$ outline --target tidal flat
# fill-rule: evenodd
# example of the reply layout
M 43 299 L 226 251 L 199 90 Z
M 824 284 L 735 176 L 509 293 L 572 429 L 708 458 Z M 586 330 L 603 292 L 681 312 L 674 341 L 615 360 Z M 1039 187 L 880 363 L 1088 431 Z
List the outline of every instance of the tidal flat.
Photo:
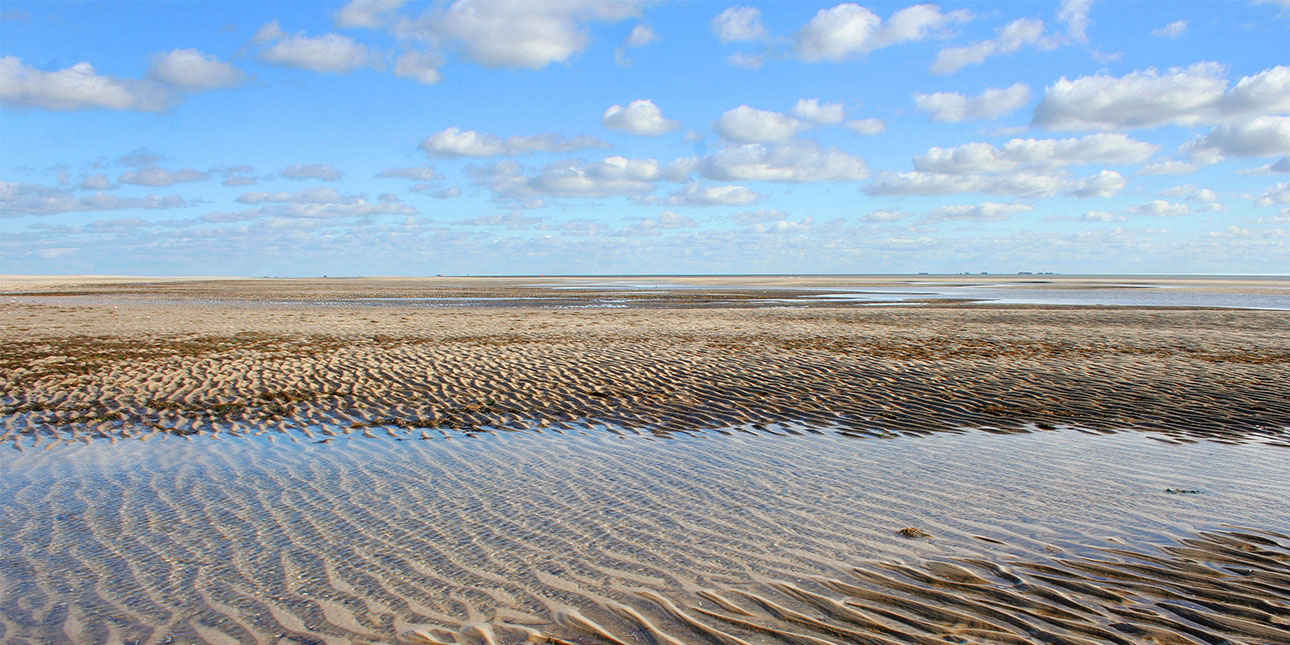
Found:
M 1 280 L 0 421 L 0 641 L 9 642 L 837 643 L 952 642 L 1290 642 L 1290 313 L 1288 280 L 918 276 L 813 278 L 148 280 L 66 278 Z

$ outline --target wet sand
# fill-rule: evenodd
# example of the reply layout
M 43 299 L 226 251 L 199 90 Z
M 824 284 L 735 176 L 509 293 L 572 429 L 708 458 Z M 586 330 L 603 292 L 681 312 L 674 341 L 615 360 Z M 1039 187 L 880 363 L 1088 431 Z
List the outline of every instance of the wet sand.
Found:
M 835 290 L 843 279 L 685 279 L 686 288 L 610 285 L 584 279 L 189 281 L 0 282 L 0 414 L 6 451 L 0 455 L 0 642 L 575 642 L 580 643 L 1287 642 L 1290 631 L 1290 313 L 1258 310 L 1020 306 L 941 302 L 874 307 L 825 300 L 780 307 L 785 288 L 807 295 Z M 1262 293 L 1284 285 L 1234 280 L 1176 287 Z M 898 279 L 866 278 L 842 286 L 898 286 Z M 1106 288 L 1097 282 L 1068 281 L 1061 289 Z

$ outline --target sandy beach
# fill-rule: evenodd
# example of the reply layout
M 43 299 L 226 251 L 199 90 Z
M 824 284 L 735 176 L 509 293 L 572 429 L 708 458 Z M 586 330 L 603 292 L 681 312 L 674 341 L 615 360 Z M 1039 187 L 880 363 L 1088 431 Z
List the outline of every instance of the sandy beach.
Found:
M 1011 304 L 924 293 L 928 289 L 977 288 L 1099 292 L 1150 289 L 1275 299 L 1288 292 L 1285 280 L 907 277 L 192 280 L 0 279 L 0 412 L 7 455 L 1 460 L 0 641 L 409 642 L 813 643 L 976 642 L 1284 642 L 1290 634 L 1290 312 L 1201 307 Z

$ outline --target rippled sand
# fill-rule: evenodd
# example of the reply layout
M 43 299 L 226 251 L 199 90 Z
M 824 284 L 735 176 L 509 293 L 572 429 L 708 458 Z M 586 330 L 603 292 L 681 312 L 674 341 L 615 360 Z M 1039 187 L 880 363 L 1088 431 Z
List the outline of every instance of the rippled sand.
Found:
M 201 641 L 216 642 L 314 641 L 519 642 L 536 634 L 562 642 L 929 642 L 951 635 L 974 642 L 1142 642 L 1167 633 L 1171 642 L 1283 642 L 1290 634 L 1289 451 L 1263 445 L 1165 445 L 1138 435 L 1092 436 L 1069 431 L 1008 437 L 979 433 L 882 441 L 809 434 L 717 433 L 667 440 L 590 428 L 580 432 L 466 436 L 428 441 L 354 438 L 324 443 L 176 438 L 15 452 L 0 458 L 0 639 L 9 642 Z M 931 537 L 905 538 L 901 528 L 917 528 Z
M 1269 311 L 958 306 L 864 308 L 842 302 L 789 310 L 764 305 L 771 292 L 715 281 L 679 293 L 629 295 L 492 281 L 458 285 L 406 281 L 113 283 L 53 283 L 43 295 L 14 296 L 0 309 L 0 642 L 774 643 L 1142 643 L 1290 642 L 1290 313 Z

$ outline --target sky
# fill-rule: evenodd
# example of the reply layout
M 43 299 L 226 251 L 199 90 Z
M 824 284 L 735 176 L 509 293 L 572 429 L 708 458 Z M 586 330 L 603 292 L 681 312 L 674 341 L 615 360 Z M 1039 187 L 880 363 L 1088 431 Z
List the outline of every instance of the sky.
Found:
M 252 276 L 1058 272 L 1067 273 L 1290 274 L 1290 1 L 873 3 L 533 0 L 266 2 L 23 3 L 6 0 L 0 7 L 0 274 L 248 275 Z

